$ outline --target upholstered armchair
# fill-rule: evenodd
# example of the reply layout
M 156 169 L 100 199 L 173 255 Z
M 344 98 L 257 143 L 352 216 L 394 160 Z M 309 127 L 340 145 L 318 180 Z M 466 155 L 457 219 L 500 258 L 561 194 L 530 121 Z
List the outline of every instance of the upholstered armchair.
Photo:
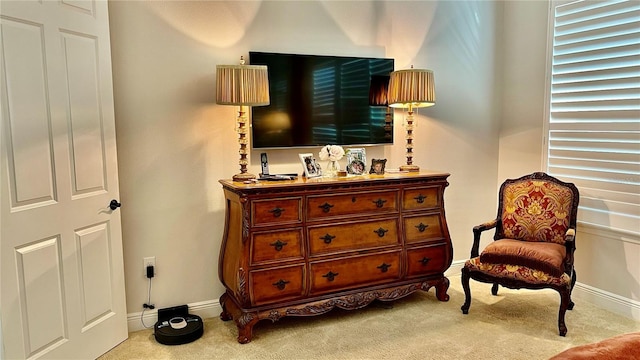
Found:
M 552 288 L 560 293 L 560 305 L 558 319 L 559 334 L 565 337 L 567 330 L 564 318 L 567 309 L 571 310 L 574 305 L 571 299 L 571 293 L 576 280 L 576 274 L 574 269 L 575 233 L 579 193 L 574 184 L 563 182 L 542 172 L 537 172 L 520 178 L 507 180 L 500 186 L 497 218 L 473 228 L 474 238 L 470 259 L 466 261 L 462 270 L 462 285 L 465 292 L 465 302 L 461 308 L 463 314 L 468 314 L 471 301 L 469 279 L 492 284 L 492 294 L 497 295 L 499 285 L 514 289 L 526 288 L 531 289 Z M 494 241 L 479 252 L 481 233 L 495 228 Z

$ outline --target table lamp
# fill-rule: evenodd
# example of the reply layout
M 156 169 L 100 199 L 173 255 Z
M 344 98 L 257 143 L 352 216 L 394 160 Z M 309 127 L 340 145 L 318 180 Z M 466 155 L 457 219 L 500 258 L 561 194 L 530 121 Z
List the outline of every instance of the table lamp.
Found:
M 239 153 L 240 157 L 239 162 L 241 172 L 233 176 L 233 181 L 244 181 L 255 179 L 256 175 L 247 172 L 248 119 L 247 119 L 245 107 L 252 106 L 261 106 L 270 104 L 268 76 L 267 66 L 259 65 L 246 65 L 242 56 L 240 60 L 240 65 L 217 65 L 216 70 L 216 103 L 223 105 L 235 105 L 240 107 L 237 122 L 238 141 L 240 146 Z
M 406 152 L 407 164 L 399 167 L 401 171 L 406 171 L 415 172 L 419 171 L 419 167 L 413 164 L 413 133 L 414 127 L 413 108 L 427 107 L 435 105 L 435 87 L 433 70 L 413 69 L 413 65 L 411 69 L 394 71 L 390 74 L 388 100 L 390 106 L 396 108 L 407 108 L 406 127 L 407 131 L 406 140 Z

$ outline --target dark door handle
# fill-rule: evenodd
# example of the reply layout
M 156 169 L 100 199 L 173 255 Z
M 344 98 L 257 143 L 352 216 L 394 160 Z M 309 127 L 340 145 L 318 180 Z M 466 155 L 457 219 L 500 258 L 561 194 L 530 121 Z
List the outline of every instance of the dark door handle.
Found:
M 115 210 L 120 207 L 121 207 L 121 202 L 120 204 L 117 200 L 113 199 L 113 201 L 112 199 L 109 205 L 109 207 L 111 210 Z

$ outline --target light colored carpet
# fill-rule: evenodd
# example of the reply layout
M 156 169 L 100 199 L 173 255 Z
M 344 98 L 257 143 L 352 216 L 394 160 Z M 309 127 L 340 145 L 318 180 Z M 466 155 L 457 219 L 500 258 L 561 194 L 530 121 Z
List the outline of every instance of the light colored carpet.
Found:
M 102 356 L 101 360 L 120 359 L 404 359 L 546 359 L 568 348 L 605 339 L 620 334 L 640 331 L 640 322 L 603 310 L 592 304 L 575 299 L 575 309 L 567 312 L 565 319 L 568 329 L 567 337 L 558 336 L 557 321 L 559 295 L 553 290 L 512 290 L 500 288 L 498 296 L 491 296 L 490 285 L 471 281 L 472 301 L 468 316 L 460 312 L 464 297 L 459 276 L 452 276 L 449 292 L 450 300 L 446 302 L 437 301 L 433 287 L 428 293 L 420 291 L 393 303 L 392 308 L 374 302 L 369 307 L 354 311 L 335 310 L 325 315 L 306 318 L 284 318 L 277 322 L 263 321 L 256 325 L 252 342 L 242 345 L 236 342 L 237 330 L 234 321 L 224 322 L 217 318 L 206 319 L 204 336 L 193 343 L 175 346 L 162 345 L 155 341 L 152 329 L 129 333 L 129 339 Z

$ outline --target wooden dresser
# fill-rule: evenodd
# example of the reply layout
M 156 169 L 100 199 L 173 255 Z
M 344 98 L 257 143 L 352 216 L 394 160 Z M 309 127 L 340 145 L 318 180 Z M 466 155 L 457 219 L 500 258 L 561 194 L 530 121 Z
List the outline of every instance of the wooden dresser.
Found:
M 439 301 L 448 301 L 449 280 L 443 274 L 452 262 L 452 246 L 445 216 L 443 196 L 449 174 L 424 172 L 362 176 L 343 178 L 317 178 L 245 184 L 221 179 L 226 201 L 226 220 L 219 261 L 219 277 L 227 290 L 219 300 L 222 307 L 221 320 L 235 320 L 239 331 L 238 340 L 242 344 L 251 341 L 253 326 L 262 319 L 275 321 L 284 316 L 306 316 L 323 314 L 334 308 L 355 309 L 365 306 L 374 300 L 392 301 L 421 289 L 427 290 L 434 285 Z

